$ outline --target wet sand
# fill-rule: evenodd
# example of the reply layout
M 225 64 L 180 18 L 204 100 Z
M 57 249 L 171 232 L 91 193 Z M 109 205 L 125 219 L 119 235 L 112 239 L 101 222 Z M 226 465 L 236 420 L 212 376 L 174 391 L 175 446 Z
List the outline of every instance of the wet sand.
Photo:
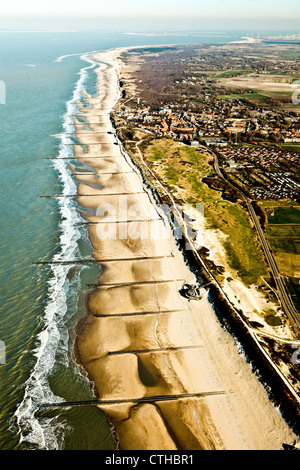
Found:
M 88 60 L 98 64 L 98 97 L 85 96 L 89 107 L 81 105 L 76 126 L 76 135 L 81 144 L 73 147 L 79 164 L 70 166 L 78 182 L 78 202 L 84 209 L 86 220 L 90 223 L 88 231 L 96 259 L 101 260 L 103 271 L 98 281 L 99 285 L 88 293 L 86 315 L 78 324 L 76 345 L 78 358 L 94 384 L 98 399 L 127 400 L 148 397 L 190 395 L 170 401 L 156 401 L 144 403 L 121 403 L 102 406 L 115 430 L 120 449 L 132 450 L 136 449 L 163 450 L 184 449 L 235 450 L 281 449 L 284 442 L 292 444 L 295 437 L 274 406 L 232 337 L 219 323 L 206 293 L 199 302 L 190 302 L 178 293 L 184 282 L 192 282 L 196 280 L 179 251 L 167 223 L 144 186 L 137 170 L 116 140 L 109 115 L 119 96 L 117 71 L 120 64 L 117 50 L 88 56 Z M 88 129 L 79 121 L 83 118 L 87 121 Z

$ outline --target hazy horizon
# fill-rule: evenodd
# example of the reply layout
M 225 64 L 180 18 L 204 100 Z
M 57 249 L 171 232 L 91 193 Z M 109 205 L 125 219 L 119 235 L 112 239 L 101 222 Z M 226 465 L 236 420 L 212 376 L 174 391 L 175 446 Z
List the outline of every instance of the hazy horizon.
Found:
M 99 0 L 86 0 L 82 2 L 71 0 L 46 0 L 42 3 L 35 0 L 12 0 L 1 6 L 0 30 L 52 30 L 56 31 L 93 30 L 146 31 L 157 31 L 224 30 L 252 30 L 257 31 L 300 32 L 300 9 L 299 0 L 286 0 L 283 4 L 282 0 L 211 0 L 207 2 L 196 0 L 188 0 L 184 2 L 177 0 L 146 0 L 142 2 L 138 0 L 99 2 Z

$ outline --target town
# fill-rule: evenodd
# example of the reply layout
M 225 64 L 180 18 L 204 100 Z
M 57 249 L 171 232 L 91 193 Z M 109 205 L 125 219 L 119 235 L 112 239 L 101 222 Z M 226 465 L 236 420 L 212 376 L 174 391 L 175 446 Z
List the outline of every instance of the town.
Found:
M 296 77 L 299 70 L 299 60 L 264 60 L 262 52 L 265 46 L 259 45 L 256 50 L 257 58 L 246 61 L 242 56 L 234 57 L 227 52 L 215 50 L 199 49 L 199 56 L 190 54 L 189 48 L 174 52 L 170 47 L 158 54 L 153 54 L 152 49 L 143 53 L 143 64 L 139 62 L 135 72 L 136 80 L 134 88 L 125 86 L 126 74 L 120 83 L 123 95 L 116 116 L 125 128 L 129 130 L 134 128 L 158 138 L 170 138 L 197 148 L 210 147 L 218 154 L 220 166 L 230 180 L 239 186 L 253 199 L 284 199 L 299 200 L 300 176 L 300 131 L 299 106 L 287 107 L 287 101 L 291 101 L 284 87 Z M 275 83 L 272 73 L 276 73 L 276 82 L 283 81 L 282 88 L 270 95 L 255 92 L 253 88 L 232 89 L 231 81 L 228 89 L 224 77 L 236 80 L 238 86 L 241 74 L 247 84 L 249 67 L 252 85 L 269 73 Z M 172 64 L 172 74 L 169 73 L 169 64 Z M 146 86 L 141 87 L 139 77 Z M 247 70 L 243 68 L 247 61 Z M 151 95 L 147 85 L 151 86 Z M 159 73 L 159 79 L 154 77 Z
M 127 121 L 129 125 L 154 134 L 158 137 L 167 137 L 181 141 L 186 144 L 197 148 L 203 145 L 214 148 L 220 158 L 220 163 L 225 171 L 230 174 L 230 178 L 240 185 L 253 199 L 274 199 L 287 198 L 298 201 L 300 185 L 300 153 L 275 147 L 259 145 L 253 139 L 248 143 L 240 142 L 240 136 L 251 135 L 253 128 L 263 136 L 269 136 L 270 132 L 279 135 L 282 142 L 289 142 L 291 138 L 296 142 L 300 141 L 300 131 L 294 131 L 298 121 L 297 117 L 289 116 L 292 129 L 272 128 L 272 118 L 276 122 L 277 113 L 268 111 L 266 115 L 266 126 L 259 125 L 257 116 L 258 112 L 249 110 L 245 104 L 236 99 L 231 108 L 232 115 L 229 119 L 226 111 L 228 106 L 226 100 L 217 100 L 215 106 L 209 105 L 203 113 L 195 113 L 190 110 L 183 112 L 176 112 L 175 105 L 171 104 L 156 111 L 148 107 L 138 106 L 136 110 L 131 109 L 118 112 L 118 117 Z M 240 119 L 240 115 L 247 112 L 257 118 Z

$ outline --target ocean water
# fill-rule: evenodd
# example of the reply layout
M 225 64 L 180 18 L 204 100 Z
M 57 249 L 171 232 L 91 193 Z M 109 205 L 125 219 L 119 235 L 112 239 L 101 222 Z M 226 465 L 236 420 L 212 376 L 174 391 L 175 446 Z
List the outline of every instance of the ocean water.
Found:
M 91 248 L 84 227 L 80 226 L 82 218 L 74 198 L 40 198 L 46 195 L 70 195 L 76 193 L 76 185 L 70 174 L 68 160 L 54 160 L 58 157 L 72 157 L 72 138 L 63 133 L 73 133 L 72 117 L 77 111 L 76 102 L 83 99 L 81 92 L 85 87 L 89 93 L 95 93 L 96 76 L 94 67 L 80 58 L 84 52 L 104 50 L 122 46 L 156 44 L 226 42 L 236 40 L 247 33 L 167 35 L 147 37 L 93 32 L 67 33 L 0 33 L 0 79 L 6 86 L 6 104 L 0 104 L 1 207 L 0 268 L 0 344 L 5 345 L 5 352 L 0 359 L 0 450 L 48 449 L 91 449 L 108 450 L 116 447 L 112 431 L 103 412 L 95 407 L 86 407 L 62 409 L 42 409 L 37 406 L 43 402 L 90 400 L 93 396 L 92 386 L 73 359 L 74 326 L 84 311 L 84 296 L 88 284 L 93 282 L 99 274 L 99 267 L 93 266 L 34 264 L 43 261 L 68 261 L 91 257 Z

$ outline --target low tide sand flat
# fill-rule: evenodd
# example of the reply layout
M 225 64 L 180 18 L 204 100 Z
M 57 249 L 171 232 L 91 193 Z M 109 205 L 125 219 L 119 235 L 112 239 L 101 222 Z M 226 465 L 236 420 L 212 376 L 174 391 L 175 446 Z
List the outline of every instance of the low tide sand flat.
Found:
M 74 145 L 75 156 L 90 175 L 76 175 L 78 186 L 78 203 L 85 209 L 89 235 L 96 259 L 107 260 L 102 262 L 103 270 L 96 287 L 90 290 L 87 297 L 87 313 L 78 324 L 76 345 L 77 357 L 94 383 L 98 399 L 125 400 L 116 404 L 101 405 L 115 429 L 120 449 L 174 450 L 179 449 L 282 449 L 282 442 L 293 443 L 295 437 L 269 399 L 267 394 L 244 357 L 240 354 L 234 339 L 222 328 L 206 295 L 198 302 L 190 302 L 178 293 L 183 283 L 195 280 L 154 202 L 146 191 L 139 173 L 112 134 L 97 134 L 102 130 L 107 133 L 113 131 L 108 115 L 118 100 L 118 86 L 119 50 L 89 55 L 85 59 L 97 65 L 99 97 L 92 97 L 86 94 L 86 106 L 81 106 L 78 118 L 84 118 L 90 131 L 82 135 L 82 124 L 77 124 L 77 137 L 83 146 Z M 110 221 L 115 230 L 116 237 L 105 237 L 97 222 L 109 222 L 100 211 L 104 203 L 115 209 Z M 142 224 L 150 227 L 156 218 L 166 237 L 140 236 Z M 129 229 L 138 215 L 119 209 L 124 207 L 124 197 L 128 208 L 139 204 L 143 209 L 143 222 L 133 230 Z M 173 401 L 151 401 L 151 397 L 180 395 Z M 131 403 L 126 400 L 149 397 L 148 403 Z M 195 393 L 199 396 L 183 396 Z M 106 143 L 97 143 L 100 138 Z

